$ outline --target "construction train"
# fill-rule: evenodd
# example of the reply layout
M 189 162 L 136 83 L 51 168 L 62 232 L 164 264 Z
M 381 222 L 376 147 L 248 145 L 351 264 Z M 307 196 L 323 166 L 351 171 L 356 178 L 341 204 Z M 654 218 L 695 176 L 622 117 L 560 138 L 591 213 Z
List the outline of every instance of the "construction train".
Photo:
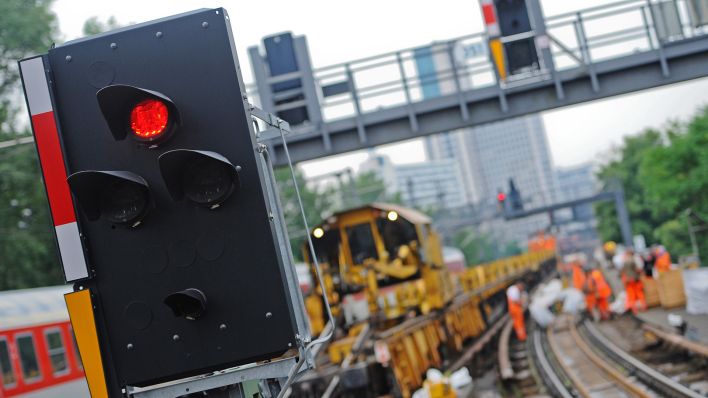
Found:
M 530 286 L 543 272 L 554 268 L 555 254 L 553 250 L 538 249 L 529 253 L 475 266 L 451 276 L 443 262 L 440 238 L 431 225 L 431 219 L 418 211 L 394 205 L 376 203 L 335 214 L 310 231 L 337 326 L 334 340 L 316 355 L 317 368 L 304 374 L 293 387 L 291 397 L 353 396 L 358 397 L 389 395 L 408 397 L 422 385 L 426 369 L 433 367 L 449 371 L 467 360 L 465 355 L 499 324 L 505 312 L 505 288 L 519 278 L 525 278 Z M 83 379 L 83 369 L 77 353 L 62 296 L 70 288 L 62 286 L 0 293 L 0 375 L 0 397 L 12 397 L 32 392 L 36 397 L 88 396 Z M 320 290 L 313 287 L 305 299 L 313 335 L 320 334 L 328 323 Z M 320 286 L 314 272 L 311 253 L 305 245 L 304 255 L 311 268 L 313 286 Z
M 545 246 L 524 254 L 471 267 L 453 276 L 443 263 L 441 239 L 432 226 L 430 218 L 415 210 L 391 204 L 374 203 L 334 214 L 311 231 L 315 251 L 322 273 L 323 282 L 337 327 L 334 339 L 326 348 L 316 352 L 317 369 L 304 374 L 293 387 L 292 396 L 304 397 L 354 396 L 359 397 L 388 395 L 409 397 L 423 384 L 425 372 L 430 368 L 453 370 L 468 361 L 470 351 L 487 341 L 494 325 L 499 324 L 506 311 L 505 288 L 522 277 L 529 284 L 534 284 L 542 275 L 555 269 L 555 249 Z M 310 265 L 314 288 L 304 298 L 314 336 L 321 333 L 328 325 L 322 292 L 314 270 L 312 253 L 306 243 L 303 249 L 306 262 Z M 440 393 L 436 396 L 454 396 Z

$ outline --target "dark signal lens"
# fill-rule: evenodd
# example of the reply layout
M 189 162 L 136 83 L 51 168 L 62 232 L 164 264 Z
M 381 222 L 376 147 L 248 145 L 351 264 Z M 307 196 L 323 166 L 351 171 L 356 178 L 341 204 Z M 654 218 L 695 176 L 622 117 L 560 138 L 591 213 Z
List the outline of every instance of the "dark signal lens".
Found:
M 154 99 L 148 99 L 142 101 L 135 105 L 131 111 L 130 118 L 130 126 L 133 133 L 140 140 L 152 141 L 163 135 L 167 129 L 169 118 L 169 112 L 167 106 L 161 101 Z
M 187 167 L 183 175 L 183 181 L 184 193 L 187 198 L 201 205 L 208 206 L 214 206 L 219 204 L 226 200 L 233 190 L 234 184 L 231 172 L 227 164 L 219 162 L 208 158 L 197 160 Z
M 127 224 L 135 226 L 142 218 L 146 214 L 148 207 L 148 199 L 145 192 L 136 184 L 124 181 L 115 181 L 105 187 L 100 194 L 99 205 L 101 216 L 105 219 L 115 224 Z

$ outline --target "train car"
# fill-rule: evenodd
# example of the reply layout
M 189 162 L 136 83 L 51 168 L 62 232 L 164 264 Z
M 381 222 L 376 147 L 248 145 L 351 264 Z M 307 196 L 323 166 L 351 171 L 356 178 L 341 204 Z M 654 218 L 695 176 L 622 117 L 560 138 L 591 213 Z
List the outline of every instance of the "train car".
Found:
M 77 349 L 63 296 L 70 291 L 70 286 L 60 286 L 0 292 L 0 373 L 2 377 L 0 385 L 0 398 L 20 397 L 27 398 L 51 398 L 59 397 L 86 398 L 90 396 L 84 378 L 84 372 Z
M 487 334 L 494 333 L 506 310 L 505 288 L 518 279 L 524 278 L 530 286 L 544 273 L 554 268 L 555 253 L 551 251 L 542 250 L 474 266 L 451 275 L 443 260 L 441 239 L 434 229 L 430 218 L 416 210 L 392 204 L 374 203 L 368 205 L 336 213 L 311 230 L 315 252 L 313 256 L 306 244 L 303 250 L 306 261 L 312 265 L 315 254 L 322 270 L 322 278 L 337 326 L 335 337 L 316 357 L 318 368 L 304 376 L 293 387 L 293 397 L 347 396 L 370 397 L 390 395 L 408 398 L 423 384 L 425 371 L 432 367 L 450 369 L 450 364 L 462 363 L 470 351 L 490 340 Z M 321 333 L 326 323 L 322 292 L 313 270 L 314 289 L 305 298 L 313 333 Z

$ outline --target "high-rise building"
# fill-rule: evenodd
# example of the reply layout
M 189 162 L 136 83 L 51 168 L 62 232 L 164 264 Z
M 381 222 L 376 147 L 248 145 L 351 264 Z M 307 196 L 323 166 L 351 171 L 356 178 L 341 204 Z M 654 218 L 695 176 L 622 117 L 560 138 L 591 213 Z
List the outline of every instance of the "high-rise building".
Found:
M 483 208 L 495 203 L 496 195 L 500 190 L 508 192 L 511 179 L 520 193 L 525 209 L 552 204 L 560 200 L 556 176 L 542 118 L 537 114 L 525 116 L 426 137 L 425 142 L 426 156 L 431 160 L 453 160 L 459 164 L 468 203 Z M 416 68 L 423 81 L 422 94 L 426 99 L 454 93 L 454 85 L 444 83 L 443 79 L 425 78 L 421 76 L 431 76 L 433 70 L 439 74 L 450 67 L 450 57 L 437 56 L 434 44 L 429 51 L 420 50 L 415 53 Z M 548 216 L 541 215 L 504 223 L 500 222 L 496 229 L 502 229 L 504 234 L 521 243 L 531 234 L 549 225 Z M 460 83 L 462 89 L 472 84 L 468 78 L 462 77 Z
M 567 251 L 590 250 L 600 243 L 596 228 L 597 224 L 592 203 L 588 203 L 576 206 L 560 215 L 557 220 L 561 223 L 561 237 L 559 241 L 561 248 Z M 561 197 L 561 201 L 570 201 L 591 196 L 597 193 L 597 184 L 594 178 L 593 163 L 585 163 L 578 166 L 558 168 L 556 172 L 559 185 L 559 190 Z
M 421 208 L 442 210 L 464 206 L 467 202 L 458 164 L 452 159 L 444 159 L 419 163 L 394 165 L 386 155 L 376 154 L 372 152 L 369 157 L 359 168 L 359 172 L 374 172 L 383 180 L 387 188 L 387 192 L 391 194 L 396 193 L 400 194 L 401 200 L 408 206 Z
M 431 160 L 454 159 L 460 164 L 468 199 L 472 203 L 492 203 L 499 190 L 508 191 L 511 178 L 522 195 L 525 207 L 535 207 L 550 204 L 560 200 L 557 181 L 542 119 L 540 115 L 535 114 L 456 131 L 425 137 L 426 156 Z

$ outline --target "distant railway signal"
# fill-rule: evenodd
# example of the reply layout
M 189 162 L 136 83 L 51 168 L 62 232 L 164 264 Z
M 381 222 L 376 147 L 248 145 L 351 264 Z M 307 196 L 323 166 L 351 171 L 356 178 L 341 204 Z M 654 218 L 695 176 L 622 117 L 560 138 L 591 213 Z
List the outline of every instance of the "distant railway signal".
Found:
M 539 68 L 539 61 L 535 41 L 535 33 L 526 0 L 479 0 L 482 8 L 482 14 L 489 40 L 490 52 L 496 68 L 497 76 L 502 80 L 506 80 L 508 76 L 522 72 Z M 538 25 L 544 21 L 533 21 Z
M 79 342 L 83 357 L 93 343 L 106 367 L 95 366 L 91 360 L 84 361 L 90 384 L 106 384 L 110 397 L 125 396 L 122 390 L 192 376 L 279 356 L 309 337 L 309 331 L 295 319 L 298 309 L 304 314 L 296 280 L 287 273 L 287 237 L 277 232 L 276 201 L 268 184 L 268 166 L 260 155 L 228 18 L 223 8 L 192 12 L 60 45 L 42 56 L 20 61 L 20 65 L 67 281 L 77 282 L 75 289 L 91 299 L 71 301 L 85 303 L 97 321 L 88 327 L 95 330 L 97 343 Z

